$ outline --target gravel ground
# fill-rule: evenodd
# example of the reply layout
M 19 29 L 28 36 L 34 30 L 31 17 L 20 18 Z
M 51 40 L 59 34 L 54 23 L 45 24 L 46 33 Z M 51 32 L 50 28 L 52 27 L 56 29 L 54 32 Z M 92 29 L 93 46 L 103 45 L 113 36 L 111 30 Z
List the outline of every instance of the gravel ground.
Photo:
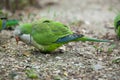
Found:
M 113 27 L 113 20 L 116 14 L 117 9 L 119 12 L 119 5 L 120 1 L 118 0 L 59 0 L 41 0 L 40 3 L 43 7 L 44 8 L 40 9 L 32 7 L 28 7 L 21 11 L 16 11 L 16 13 L 12 16 L 18 18 L 22 15 L 22 19 L 21 23 L 30 22 L 39 18 L 44 17 L 62 22 L 70 26 L 71 29 L 75 32 L 82 33 L 88 36 L 97 38 L 114 40 L 114 45 L 110 43 L 106 43 L 84 42 L 73 42 L 65 45 L 60 48 L 64 51 L 59 53 L 59 49 L 55 52 L 51 54 L 44 54 L 40 52 L 33 47 L 22 42 L 21 42 L 17 45 L 15 40 L 13 36 L 13 31 L 5 30 L 3 30 L 0 34 L 1 38 L 0 39 L 0 80 L 120 80 L 120 44 L 118 40 L 116 38 Z M 50 2 L 54 2 L 54 4 L 50 5 L 44 3 L 48 3 Z

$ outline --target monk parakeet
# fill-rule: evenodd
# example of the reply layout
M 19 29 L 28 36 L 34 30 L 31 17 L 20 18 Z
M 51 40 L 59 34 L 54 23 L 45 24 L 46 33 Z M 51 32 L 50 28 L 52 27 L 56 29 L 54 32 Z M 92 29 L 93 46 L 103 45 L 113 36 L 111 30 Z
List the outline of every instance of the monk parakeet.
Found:
M 7 18 L 5 17 L 1 17 L 0 20 L 0 31 L 4 29 L 11 27 L 9 26 L 14 26 L 18 24 L 20 22 L 17 20 L 7 20 Z
M 119 14 L 115 17 L 114 22 L 115 31 L 116 33 L 118 38 L 120 39 L 120 14 Z
M 85 36 L 81 34 L 73 33 L 69 28 L 69 27 L 59 22 L 51 20 L 45 19 L 41 19 L 39 20 L 31 23 L 27 23 L 19 25 L 20 26 L 16 28 L 14 32 L 17 43 L 20 40 L 28 44 L 30 44 L 39 49 L 40 51 L 45 52 L 51 52 L 58 48 L 59 47 L 69 42 L 76 41 L 88 41 L 103 42 L 111 42 L 108 40 L 102 40 L 91 38 L 85 37 Z

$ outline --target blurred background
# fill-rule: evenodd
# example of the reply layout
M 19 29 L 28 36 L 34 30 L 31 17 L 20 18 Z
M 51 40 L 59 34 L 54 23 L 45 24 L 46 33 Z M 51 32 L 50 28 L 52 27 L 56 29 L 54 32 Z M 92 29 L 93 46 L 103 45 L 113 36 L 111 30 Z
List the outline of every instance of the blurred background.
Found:
M 57 4 L 58 0 L 0 0 L 0 15 L 3 16 L 11 16 L 16 13 L 18 12 L 18 13 L 24 10 L 25 12 L 26 8 L 28 10 L 29 8 L 29 12 L 32 12 L 30 14 L 34 13 L 31 11 L 34 11 L 30 8 L 40 9 L 39 10 L 44 8 L 48 6 L 53 6 L 51 5 Z
M 14 12 L 17 10 L 21 10 L 25 8 L 25 7 L 32 6 L 39 8 L 42 8 L 44 4 L 45 5 L 50 5 L 54 4 L 55 1 L 58 1 L 56 0 L 1 0 L 0 3 L 0 9 L 6 9 L 11 11 Z
M 119 66 L 120 61 L 120 59 L 118 63 L 113 63 L 112 61 L 117 59 L 120 55 L 120 45 L 119 41 L 115 41 L 116 45 L 117 44 L 115 48 L 113 47 L 108 43 L 102 43 L 84 42 L 86 43 L 80 42 L 77 43 L 73 42 L 61 47 L 64 51 L 63 53 L 49 54 L 42 54 L 38 51 L 37 51 L 32 47 L 22 42 L 21 41 L 19 45 L 16 45 L 16 42 L 14 37 L 13 36 L 13 30 L 2 30 L 0 34 L 0 80 L 34 80 L 29 78 L 30 77 L 25 74 L 26 67 L 31 66 L 34 68 L 38 76 L 38 79 L 33 79 L 36 80 L 120 80 L 120 64 Z M 116 34 L 114 31 L 114 27 L 113 23 L 115 17 L 120 11 L 120 0 L 0 0 L 0 16 L 7 16 L 9 20 L 10 19 L 16 19 L 20 20 L 20 24 L 21 24 L 34 21 L 39 19 L 42 17 L 46 17 L 46 18 L 61 22 L 69 26 L 72 31 L 75 32 L 86 35 L 87 36 L 102 39 L 106 39 L 115 40 L 116 38 Z

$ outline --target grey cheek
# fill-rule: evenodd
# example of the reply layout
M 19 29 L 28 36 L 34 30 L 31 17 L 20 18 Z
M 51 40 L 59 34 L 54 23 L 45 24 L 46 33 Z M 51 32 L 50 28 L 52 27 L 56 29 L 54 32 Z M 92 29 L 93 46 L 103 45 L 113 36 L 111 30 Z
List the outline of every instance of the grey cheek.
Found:
M 24 34 L 20 36 L 21 40 L 28 44 L 31 43 L 30 35 L 28 35 Z

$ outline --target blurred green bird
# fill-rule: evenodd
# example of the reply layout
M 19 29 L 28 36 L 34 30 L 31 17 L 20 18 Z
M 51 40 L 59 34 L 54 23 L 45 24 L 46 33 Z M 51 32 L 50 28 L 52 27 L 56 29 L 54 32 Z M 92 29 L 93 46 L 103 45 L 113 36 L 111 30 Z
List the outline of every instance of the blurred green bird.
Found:
M 32 22 L 33 23 L 28 23 L 22 24 L 17 27 L 14 32 L 17 43 L 20 40 L 28 44 L 30 44 L 37 48 L 42 52 L 51 52 L 55 50 L 59 47 L 70 42 L 86 41 L 101 42 L 111 42 L 108 40 L 102 40 L 93 38 L 89 38 L 85 36 L 82 34 L 73 33 L 68 26 L 64 25 L 63 23 L 51 20 L 45 19 L 40 19 L 40 20 Z
M 1 17 L 0 20 L 0 31 L 5 30 L 3 29 L 10 28 L 12 26 L 18 25 L 19 23 L 19 21 L 14 19 L 9 20 L 11 19 L 8 20 L 7 17 Z

